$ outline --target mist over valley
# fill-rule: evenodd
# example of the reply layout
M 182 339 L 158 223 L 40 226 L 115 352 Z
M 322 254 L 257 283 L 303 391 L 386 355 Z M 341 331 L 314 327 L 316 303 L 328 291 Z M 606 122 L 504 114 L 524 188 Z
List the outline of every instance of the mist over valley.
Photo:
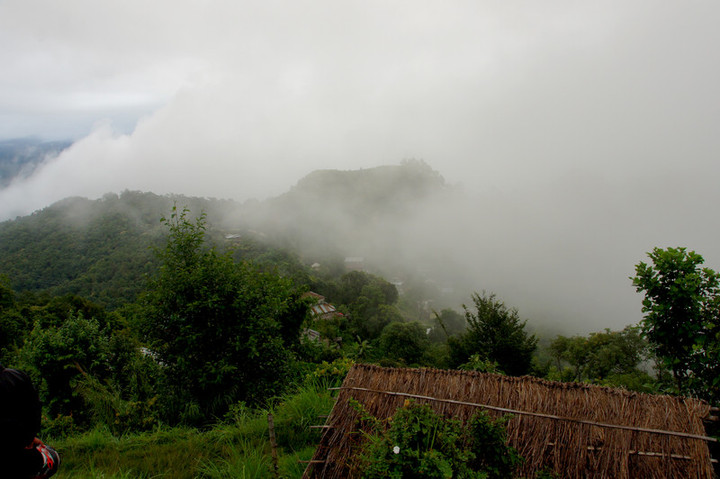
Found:
M 653 216 L 631 207 L 620 189 L 592 178 L 575 178 L 570 190 L 533 191 L 534 195 L 511 195 L 498 191 L 479 194 L 463 185 L 449 183 L 438 170 L 421 160 L 405 160 L 398 164 L 355 170 L 317 170 L 300 179 L 283 194 L 264 200 L 239 201 L 137 192 L 107 193 L 97 200 L 72 197 L 22 217 L 0 223 L 1 268 L 21 290 L 52 286 L 56 291 L 92 293 L 92 286 L 72 280 L 89 271 L 99 284 L 120 274 L 137 274 L 149 270 L 141 265 L 152 260 L 148 247 L 162 238 L 160 218 L 168 216 L 173 205 L 190 208 L 195 216 L 205 212 L 217 244 L 242 249 L 256 243 L 274 245 L 297 255 L 304 266 L 331 267 L 343 272 L 348 256 L 360 261 L 361 268 L 395 283 L 402 294 L 404 288 L 422 288 L 430 302 L 421 306 L 428 311 L 449 308 L 461 311 L 473 292 L 485 291 L 495 293 L 510 307 L 516 307 L 531 328 L 549 333 L 571 334 L 622 328 L 641 320 L 641 303 L 628 278 L 634 271 L 634 265 L 663 238 L 667 245 L 692 243 L 712 262 L 712 231 L 709 225 L 679 232 L 668 222 L 691 222 L 691 218 L 669 215 Z M 44 268 L 18 272 L 18 263 L 29 254 L 55 258 Z M 74 270 L 66 284 L 48 284 L 42 277 L 54 268 Z M 135 257 L 138 264 L 121 273 L 112 255 L 120 251 Z M 82 245 L 72 251 L 64 250 L 63 237 L 73 231 L 81 231 Z M 668 212 L 685 208 L 674 200 L 666 205 Z M 89 262 L 88 256 L 106 254 L 101 262 Z M 139 287 L 140 278 L 128 279 Z
M 253 233 L 290 248 L 309 266 L 325 257 L 362 257 L 368 269 L 396 282 L 420 280 L 438 291 L 438 300 L 459 309 L 473 291 L 492 291 L 537 327 L 582 332 L 621 328 L 641 320 L 641 299 L 628 278 L 653 247 L 683 246 L 702 254 L 711 268 L 720 265 L 716 205 L 720 203 L 719 114 L 715 104 L 720 71 L 709 49 L 718 42 L 717 5 L 707 2 L 681 6 L 611 1 L 597 5 L 556 2 L 489 5 L 463 1 L 442 7 L 424 2 L 342 6 L 324 1 L 280 6 L 271 2 L 157 3 L 152 7 L 131 2 L 112 9 L 101 4 L 42 2 L 43 9 L 15 0 L 0 4 L 0 39 L 10 47 L 0 54 L 6 73 L 0 80 L 0 140 L 5 147 L 18 138 L 36 138 L 33 148 L 49 147 L 30 159 L 19 154 L 0 156 L 0 217 L 4 231 L 61 210 L 55 224 L 36 233 L 51 241 L 70 209 L 74 219 L 122 192 L 144 192 L 166 199 L 174 195 L 206 201 L 209 221 L 235 234 Z M 127 204 L 117 214 L 143 218 L 148 228 L 168 213 L 169 199 L 163 206 L 140 214 Z
M 0 288 L 0 361 L 3 377 L 21 370 L 32 385 L 32 433 L 61 454 L 60 477 L 326 477 L 329 465 L 343 465 L 337 477 L 413 476 L 474 477 L 710 477 L 719 473 L 720 331 L 720 160 L 720 64 L 718 60 L 720 2 L 560 1 L 297 0 L 189 1 L 0 0 Z M 35 451 L 5 451 L 3 471 Z

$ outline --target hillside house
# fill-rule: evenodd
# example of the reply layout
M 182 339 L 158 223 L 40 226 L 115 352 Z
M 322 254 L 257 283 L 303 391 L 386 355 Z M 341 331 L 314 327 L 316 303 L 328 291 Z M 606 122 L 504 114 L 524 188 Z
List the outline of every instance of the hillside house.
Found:
M 313 320 L 325 320 L 337 317 L 343 317 L 343 314 L 336 310 L 334 306 L 326 301 L 324 296 L 313 292 L 308 292 L 303 295 L 304 298 L 309 297 L 313 299 L 315 303 L 310 307 L 310 312 Z

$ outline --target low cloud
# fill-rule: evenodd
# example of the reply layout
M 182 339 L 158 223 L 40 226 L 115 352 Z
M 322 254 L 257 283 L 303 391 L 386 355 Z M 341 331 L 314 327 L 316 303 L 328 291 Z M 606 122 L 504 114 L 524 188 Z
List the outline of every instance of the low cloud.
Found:
M 495 290 L 523 312 L 571 321 L 574 316 L 588 328 L 619 327 L 639 319 L 639 302 L 626 277 L 652 246 L 687 246 L 705 255 L 710 266 L 720 267 L 714 207 L 718 202 L 720 113 L 715 104 L 720 67 L 709 59 L 720 34 L 713 22 L 720 7 L 707 1 L 679 6 L 608 1 L 596 6 L 548 2 L 493 3 L 479 2 L 293 2 L 123 2 L 122 7 L 89 1 L 52 2 L 11 0 L 0 3 L 0 40 L 11 47 L 0 53 L 6 73 L 0 79 L 0 136 L 42 135 L 50 139 L 69 131 L 78 139 L 72 147 L 0 192 L 0 220 L 26 214 L 68 196 L 96 197 L 126 189 L 242 200 L 276 196 L 317 168 L 358 169 L 419 157 L 468 193 L 470 207 L 456 206 L 427 227 L 450 232 L 437 244 L 417 243 L 429 252 L 450 251 L 450 261 L 465 263 L 476 289 Z

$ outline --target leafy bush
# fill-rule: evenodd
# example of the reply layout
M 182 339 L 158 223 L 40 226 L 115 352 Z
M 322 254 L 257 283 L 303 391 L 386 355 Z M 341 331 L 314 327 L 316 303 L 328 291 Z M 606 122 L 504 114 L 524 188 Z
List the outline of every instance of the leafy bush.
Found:
M 497 362 L 492 361 L 488 359 L 483 359 L 479 354 L 473 354 L 468 358 L 468 362 L 460 365 L 458 369 L 471 371 L 475 371 L 489 373 L 497 373 L 502 374 L 502 372 L 499 368 Z
M 311 379 L 324 381 L 329 387 L 339 386 L 342 382 L 349 371 L 355 363 L 351 358 L 339 358 L 330 363 L 323 361 L 311 375 Z
M 307 305 L 289 281 L 274 275 L 260 272 L 252 265 L 235 263 L 230 253 L 221 253 L 206 243 L 204 214 L 193 223 L 187 217 L 188 209 L 179 212 L 174 208 L 170 219 L 165 221 L 170 231 L 165 249 L 157 251 L 162 265 L 144 297 L 143 331 L 150 347 L 164 365 L 165 394 L 161 398 L 166 421 L 193 424 L 205 424 L 225 414 L 231 404 L 241 400 L 257 405 L 283 392 L 292 374 L 293 349 L 298 341 L 300 326 L 307 315 Z
M 363 478 L 385 477 L 446 478 L 490 478 L 495 479 L 511 477 L 513 472 L 521 463 L 522 459 L 515 449 L 506 444 L 505 417 L 494 421 L 484 410 L 475 415 L 465 426 L 459 421 L 445 418 L 435 413 L 430 406 L 417 404 L 407 400 L 404 406 L 385 422 L 371 416 L 356 402 L 355 407 L 361 408 L 361 422 L 371 430 L 365 433 L 368 440 L 361 453 L 360 465 Z

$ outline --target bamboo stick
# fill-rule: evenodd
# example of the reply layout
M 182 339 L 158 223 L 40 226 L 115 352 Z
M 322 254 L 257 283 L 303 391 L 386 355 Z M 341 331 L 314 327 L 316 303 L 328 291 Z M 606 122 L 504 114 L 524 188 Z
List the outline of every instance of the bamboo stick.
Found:
M 671 458 L 676 459 L 689 460 L 693 460 L 694 458 L 690 456 L 675 454 L 671 454 L 659 452 L 651 452 L 630 450 L 626 453 L 630 455 L 635 455 L 653 457 Z M 601 451 L 604 449 L 601 447 L 587 446 L 586 449 L 592 451 Z M 553 443 L 547 443 L 546 446 L 553 447 L 557 444 Z M 718 460 L 714 459 L 710 459 L 712 463 L 718 463 Z
M 494 406 L 483 404 L 447 399 L 443 399 L 415 394 L 395 392 L 348 386 L 342 386 L 337 388 L 328 388 L 332 390 L 347 389 L 396 396 L 413 398 L 467 406 L 484 408 L 507 413 L 525 415 L 562 421 L 573 422 L 600 427 L 627 430 L 695 439 L 711 442 L 717 442 L 716 438 L 707 436 L 675 431 L 670 431 L 632 426 L 628 426 L 604 423 L 580 419 L 513 409 Z
M 271 450 L 273 463 L 273 473 L 275 478 L 279 478 L 278 456 L 277 453 L 277 446 L 274 427 L 274 420 L 272 414 L 268 414 L 268 420 L 269 438 L 271 446 Z

